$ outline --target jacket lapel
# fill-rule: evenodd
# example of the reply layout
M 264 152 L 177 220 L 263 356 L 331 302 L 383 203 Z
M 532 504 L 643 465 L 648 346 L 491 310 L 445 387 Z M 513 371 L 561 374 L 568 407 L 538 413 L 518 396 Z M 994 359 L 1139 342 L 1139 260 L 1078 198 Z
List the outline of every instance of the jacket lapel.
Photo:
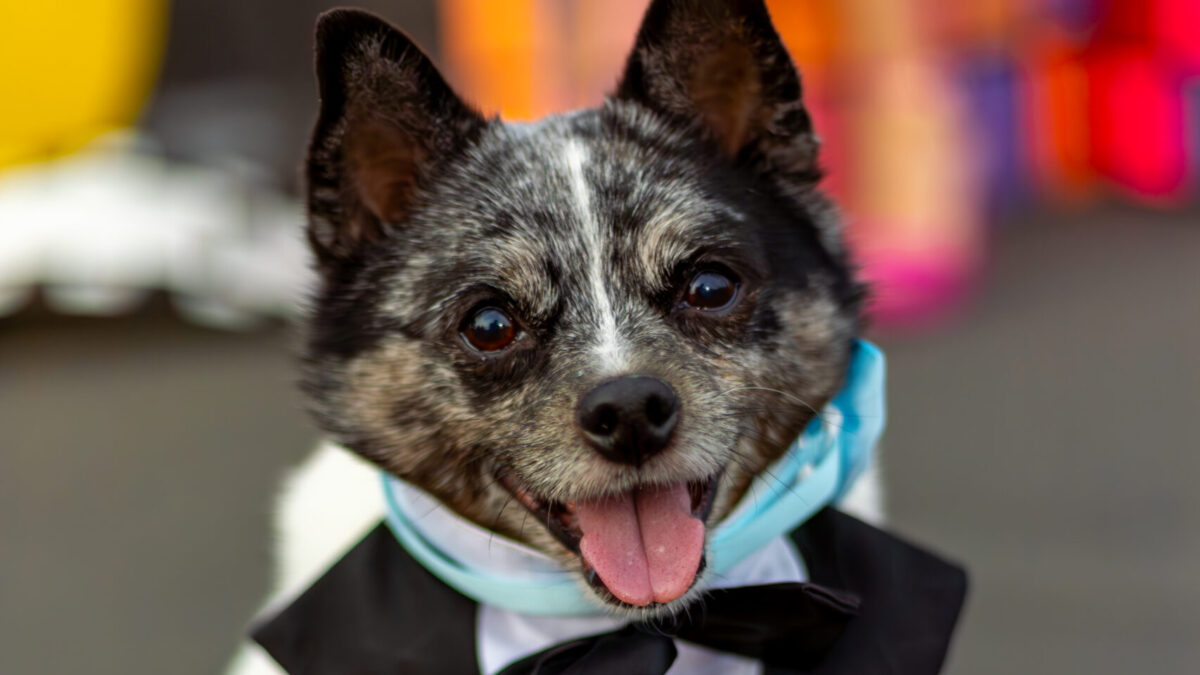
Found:
M 808 570 L 812 582 L 859 595 L 861 602 L 859 613 L 813 673 L 869 675 L 877 673 L 934 674 L 941 670 L 967 589 L 965 570 L 909 543 L 832 508 L 825 508 L 791 534 Z
M 254 627 L 251 635 L 290 675 L 427 675 L 478 675 L 475 644 L 476 603 L 443 584 L 407 554 L 384 524 L 380 524 L 286 609 Z

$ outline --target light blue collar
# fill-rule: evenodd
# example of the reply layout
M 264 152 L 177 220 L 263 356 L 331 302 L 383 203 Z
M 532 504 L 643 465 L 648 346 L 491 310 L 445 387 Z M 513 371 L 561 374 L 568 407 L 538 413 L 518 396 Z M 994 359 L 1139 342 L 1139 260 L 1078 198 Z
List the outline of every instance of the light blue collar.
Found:
M 733 512 L 712 530 L 708 551 L 709 576 L 718 576 L 773 539 L 796 528 L 823 507 L 841 498 L 868 464 L 885 422 L 885 361 L 882 352 L 869 342 L 857 340 L 843 388 L 781 458 L 754 482 Z M 563 569 L 550 558 L 523 545 L 490 532 L 452 513 L 422 491 L 389 475 L 382 474 L 387 523 L 401 545 L 429 571 L 455 589 L 478 602 L 526 614 L 559 615 L 584 615 L 604 613 L 591 593 L 577 574 Z

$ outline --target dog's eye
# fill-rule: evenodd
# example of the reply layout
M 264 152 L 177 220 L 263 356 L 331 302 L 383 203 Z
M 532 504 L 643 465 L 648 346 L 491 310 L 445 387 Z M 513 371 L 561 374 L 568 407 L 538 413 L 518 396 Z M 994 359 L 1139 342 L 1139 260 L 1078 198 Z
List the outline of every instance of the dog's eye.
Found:
M 736 280 L 720 272 L 712 270 L 706 270 L 695 275 L 689 283 L 684 299 L 685 304 L 696 309 L 707 311 L 715 311 L 724 309 L 732 305 L 737 296 L 738 284 Z
M 480 351 L 488 352 L 500 350 L 512 343 L 517 336 L 517 329 L 515 323 L 511 317 L 501 309 L 488 306 L 475 311 L 464 323 L 461 329 L 461 334 L 468 343 Z

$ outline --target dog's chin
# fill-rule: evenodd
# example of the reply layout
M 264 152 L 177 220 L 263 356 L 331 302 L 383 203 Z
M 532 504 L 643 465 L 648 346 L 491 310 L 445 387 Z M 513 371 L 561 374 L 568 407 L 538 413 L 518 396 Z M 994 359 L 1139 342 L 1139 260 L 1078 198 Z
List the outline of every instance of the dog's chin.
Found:
M 541 498 L 526 488 L 512 472 L 500 472 L 498 482 L 542 524 L 569 553 L 568 560 L 577 565 L 582 579 L 604 608 L 614 614 L 642 620 L 668 616 L 680 611 L 700 594 L 700 581 L 706 567 L 707 524 L 714 508 L 721 473 L 697 480 L 683 481 L 670 486 L 644 485 L 623 493 L 580 500 L 560 502 Z

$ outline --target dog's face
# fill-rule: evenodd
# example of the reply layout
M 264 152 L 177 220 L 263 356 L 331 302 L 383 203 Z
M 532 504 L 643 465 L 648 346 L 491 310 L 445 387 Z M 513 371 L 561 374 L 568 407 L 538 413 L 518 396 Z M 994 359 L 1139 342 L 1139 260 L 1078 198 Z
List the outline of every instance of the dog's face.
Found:
M 817 191 L 816 144 L 793 67 L 760 2 L 654 1 L 617 91 L 602 107 L 520 126 L 484 119 L 455 97 L 423 54 L 389 25 L 357 11 L 325 14 L 317 31 L 322 107 L 308 158 L 310 233 L 322 279 L 311 316 L 305 382 L 318 421 L 336 440 L 428 491 L 464 517 L 560 558 L 615 611 L 662 613 L 685 605 L 702 570 L 706 531 L 731 510 L 755 476 L 779 456 L 838 388 L 858 326 L 860 291 L 845 263 L 835 216 Z

